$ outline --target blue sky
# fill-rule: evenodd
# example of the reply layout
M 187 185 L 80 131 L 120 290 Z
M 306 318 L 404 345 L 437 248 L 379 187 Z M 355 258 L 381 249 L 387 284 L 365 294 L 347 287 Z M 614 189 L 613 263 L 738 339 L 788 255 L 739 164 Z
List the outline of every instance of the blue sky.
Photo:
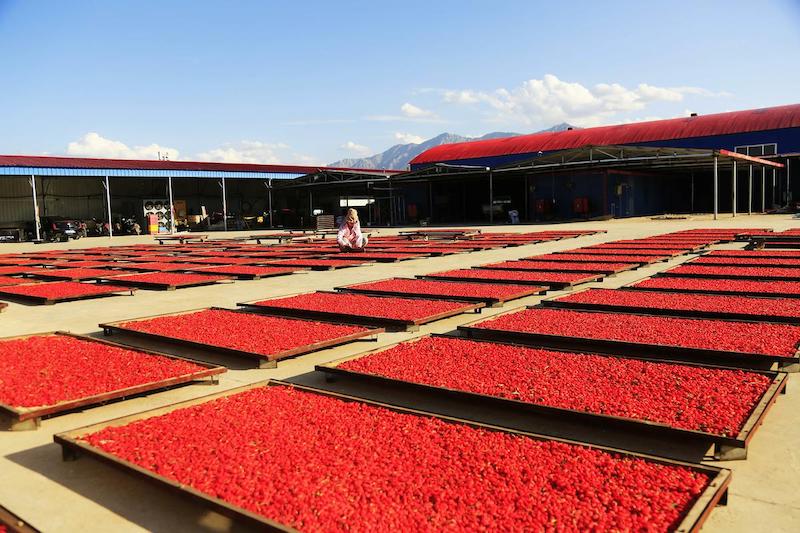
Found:
M 282 163 L 322 163 L 379 152 L 398 142 L 418 141 L 446 131 L 470 136 L 496 131 L 530 132 L 564 121 L 586 126 L 800 102 L 800 2 L 785 0 L 764 1 L 624 2 L 446 1 L 364 2 L 172 1 L 0 0 L 0 153 L 59 154 L 154 158 L 158 150 L 169 150 L 171 158 Z

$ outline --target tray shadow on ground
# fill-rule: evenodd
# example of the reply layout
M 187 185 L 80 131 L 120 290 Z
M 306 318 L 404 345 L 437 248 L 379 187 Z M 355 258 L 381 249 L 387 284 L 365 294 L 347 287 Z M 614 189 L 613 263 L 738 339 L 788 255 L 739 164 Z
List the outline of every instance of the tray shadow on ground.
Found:
M 6 459 L 37 473 L 75 493 L 146 529 L 157 533 L 204 532 L 244 532 L 257 531 L 217 513 L 206 510 L 201 506 L 148 482 L 126 474 L 98 461 L 87 458 L 66 462 L 61 460 L 61 449 L 55 442 L 7 455 Z
M 248 370 L 258 368 L 258 364 L 255 358 L 236 357 L 232 355 L 222 354 L 214 351 L 185 346 L 175 343 L 144 338 L 120 332 L 107 336 L 101 331 L 89 333 L 88 336 L 106 340 L 133 348 L 146 349 L 212 364 L 223 366 L 232 370 Z
M 604 428 L 600 425 L 582 423 L 569 420 L 560 420 L 531 413 L 524 414 L 495 406 L 409 390 L 399 387 L 361 382 L 344 376 L 338 376 L 330 382 L 324 373 L 315 371 L 284 379 L 290 382 L 380 402 L 503 427 L 614 448 L 690 462 L 699 462 L 709 459 L 710 443 L 697 440 L 666 440 L 662 437 L 639 434 L 629 431 Z

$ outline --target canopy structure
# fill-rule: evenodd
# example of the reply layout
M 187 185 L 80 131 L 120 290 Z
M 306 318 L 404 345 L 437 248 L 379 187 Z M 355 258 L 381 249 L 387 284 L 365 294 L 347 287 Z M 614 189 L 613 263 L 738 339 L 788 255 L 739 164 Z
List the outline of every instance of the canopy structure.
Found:
M 555 152 L 497 167 L 443 163 L 428 166 L 393 177 L 390 181 L 401 182 L 427 181 L 438 178 L 450 178 L 486 175 L 489 181 L 489 205 L 493 205 L 492 190 L 492 180 L 496 177 L 517 175 L 527 177 L 544 174 L 611 169 L 641 170 L 712 171 L 714 181 L 714 217 L 719 215 L 719 174 L 721 169 L 730 169 L 732 178 L 733 214 L 736 215 L 736 192 L 737 170 L 747 165 L 750 175 L 748 212 L 752 212 L 752 182 L 754 169 L 762 169 L 762 192 L 766 178 L 766 169 L 781 169 L 786 166 L 782 163 L 726 150 L 721 150 L 612 145 L 604 146 L 588 146 Z M 762 193 L 762 210 L 764 210 L 764 194 Z
M 775 153 L 786 154 L 800 151 L 800 104 L 713 114 L 699 116 L 694 114 L 689 117 L 541 133 L 502 138 L 442 145 L 431 148 L 419 155 L 411 161 L 412 170 L 438 163 L 454 163 L 496 166 L 506 165 L 513 161 L 529 159 L 537 154 L 595 146 L 621 145 L 719 149 L 726 148 L 733 150 L 738 146 L 772 143 L 777 144 Z
M 396 170 L 371 170 L 318 166 L 155 160 L 138 160 L 16 155 L 0 155 L 0 180 L 4 177 L 27 178 L 30 188 L 35 234 L 36 240 L 40 239 L 40 206 L 36 196 L 43 193 L 41 183 L 44 178 L 54 179 L 93 178 L 101 181 L 105 199 L 103 207 L 110 222 L 111 219 L 112 193 L 112 179 L 125 179 L 127 184 L 136 179 L 163 179 L 170 212 L 170 232 L 175 230 L 175 215 L 173 195 L 173 179 L 213 180 L 219 184 L 223 213 L 228 213 L 226 180 L 242 180 L 263 182 L 267 190 L 269 209 L 272 214 L 272 191 L 279 183 L 323 183 L 328 181 L 351 182 L 369 179 L 381 179 L 402 171 Z M 223 224 L 227 231 L 227 216 L 223 216 Z M 37 179 L 41 184 L 37 193 Z

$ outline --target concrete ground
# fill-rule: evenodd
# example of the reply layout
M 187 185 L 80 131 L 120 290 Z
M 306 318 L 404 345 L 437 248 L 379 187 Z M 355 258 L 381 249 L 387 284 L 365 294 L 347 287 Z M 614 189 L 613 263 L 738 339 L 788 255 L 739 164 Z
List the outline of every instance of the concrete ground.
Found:
M 232 365 L 217 385 L 190 385 L 47 419 L 37 431 L 0 432 L 0 503 L 42 531 L 189 531 L 226 529 L 232 525 L 227 519 L 163 490 L 87 458 L 72 462 L 62 462 L 60 448 L 53 443 L 53 434 L 271 378 L 284 379 L 453 414 L 507 426 L 694 461 L 703 460 L 706 448 L 696 443 L 673 444 L 600 429 L 512 415 L 489 407 L 480 408 L 384 388 L 368 387 L 341 380 L 328 384 L 314 369 L 314 365 L 429 333 L 450 331 L 460 324 L 540 301 L 542 297 L 528 297 L 498 308 L 438 321 L 414 333 L 389 333 L 380 335 L 377 343 L 362 341 L 279 362 L 277 369 L 256 369 L 239 360 L 223 360 L 208 354 L 191 354 Z M 780 230 L 800 225 L 787 215 L 753 216 L 712 220 L 702 215 L 683 220 L 630 219 L 566 224 L 486 228 L 487 231 L 532 231 L 548 229 L 606 229 L 609 233 L 563 241 L 349 269 L 178 290 L 174 292 L 140 291 L 134 295 L 39 306 L 12 304 L 0 317 L 0 337 L 57 330 L 99 335 L 98 323 L 212 306 L 234 307 L 237 302 L 283 295 L 396 276 L 407 276 L 510 259 L 620 239 L 642 237 L 691 228 L 769 227 Z M 780 397 L 752 441 L 747 460 L 713 463 L 734 470 L 728 506 L 716 508 L 704 527 L 708 532 L 800 531 L 800 395 L 794 390 L 799 376 L 791 375 L 787 394 Z M 48 245 L 13 244 L 0 246 L 0 253 L 62 248 L 76 248 L 152 241 L 151 237 L 122 237 L 111 240 L 98 238 Z M 592 285 L 614 288 L 648 276 L 694 256 L 683 257 L 618 275 Z M 148 345 L 160 350 L 185 355 L 190 353 L 167 345 Z M 123 336 L 113 336 L 110 340 L 146 345 Z

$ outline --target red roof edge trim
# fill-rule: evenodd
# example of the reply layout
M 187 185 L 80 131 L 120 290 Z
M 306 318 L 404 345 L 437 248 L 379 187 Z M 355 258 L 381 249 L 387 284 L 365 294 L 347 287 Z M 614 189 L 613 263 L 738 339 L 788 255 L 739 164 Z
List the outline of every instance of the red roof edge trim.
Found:
M 0 155 L 0 166 L 40 167 L 51 168 L 79 168 L 102 169 L 213 171 L 230 172 L 263 172 L 309 174 L 327 170 L 331 171 L 396 174 L 405 171 L 390 169 L 356 169 L 352 168 L 300 165 L 233 163 L 189 161 L 174 161 L 90 158 L 61 156 Z

